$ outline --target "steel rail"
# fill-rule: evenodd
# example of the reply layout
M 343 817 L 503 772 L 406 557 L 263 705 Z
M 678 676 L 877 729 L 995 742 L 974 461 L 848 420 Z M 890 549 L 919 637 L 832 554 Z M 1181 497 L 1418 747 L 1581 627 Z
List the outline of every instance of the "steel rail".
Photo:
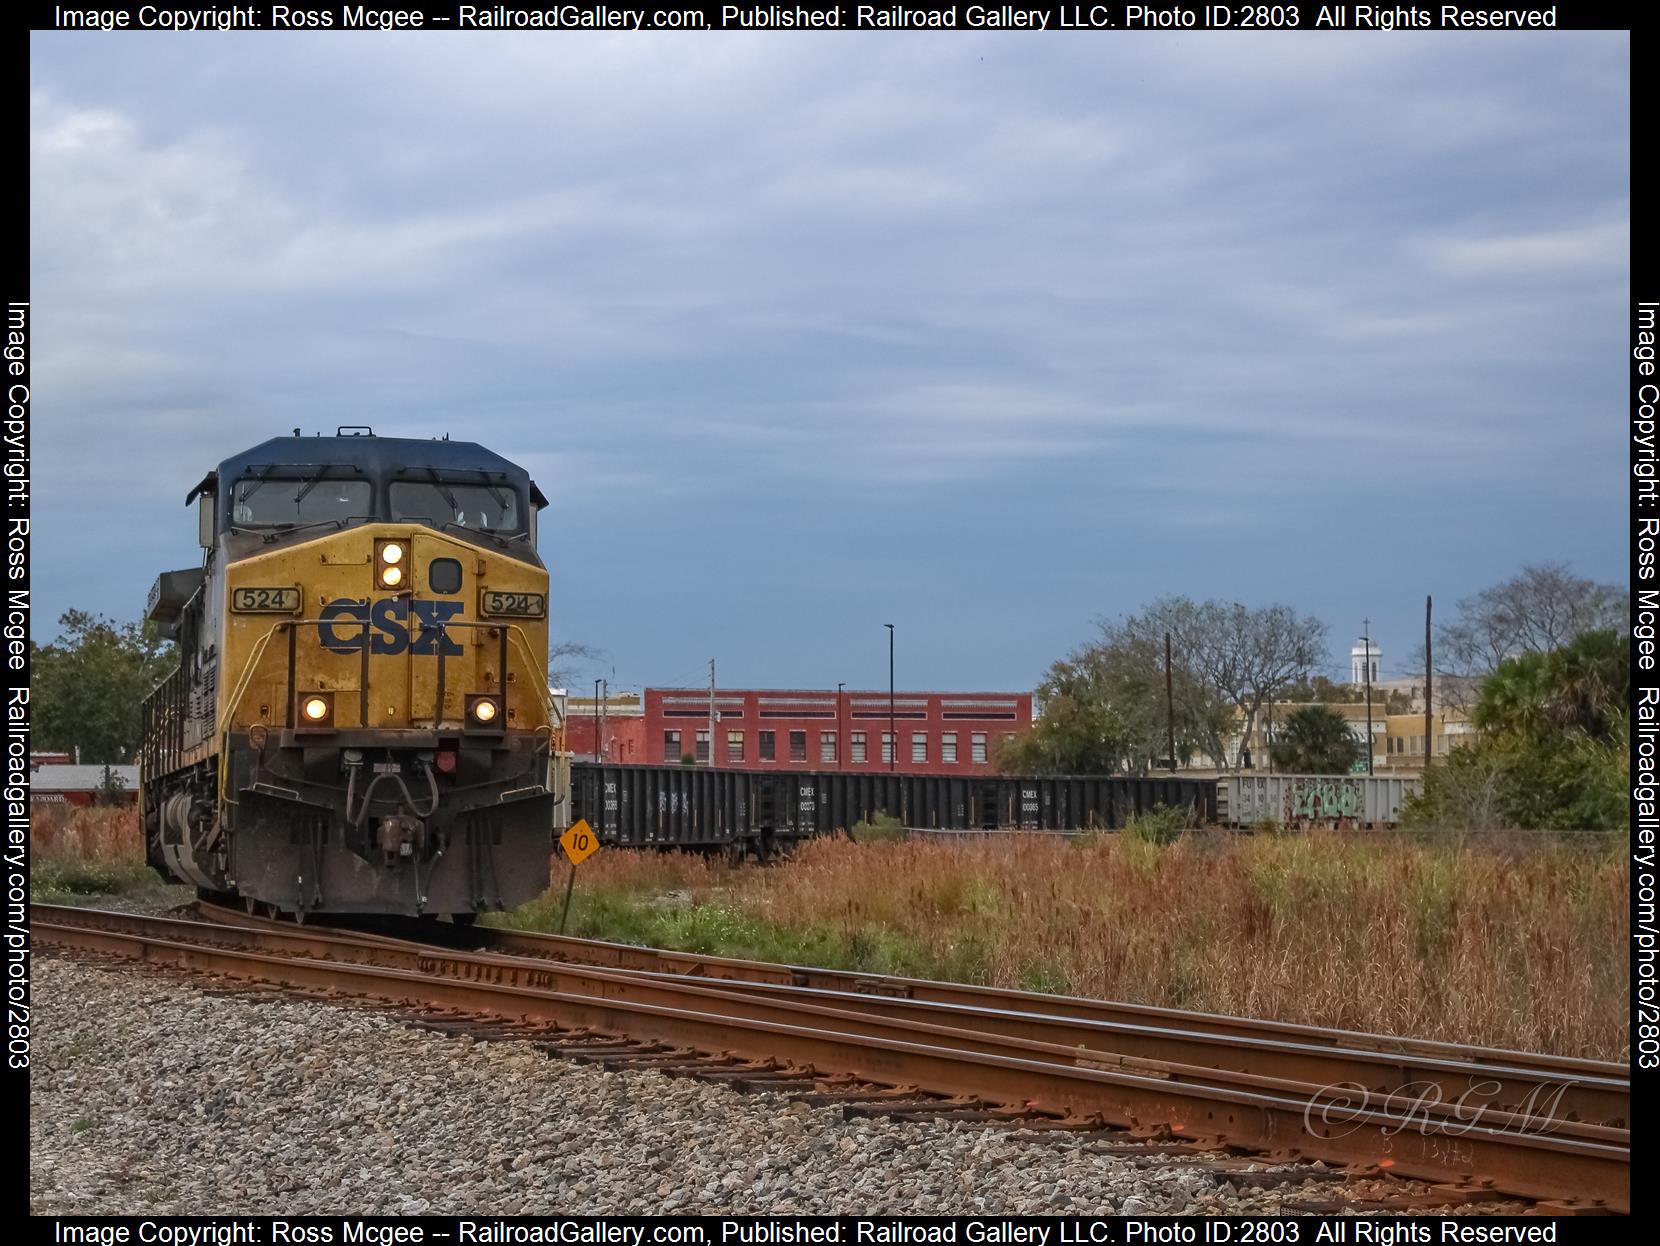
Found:
M 414 970 L 465 980 L 482 980 L 683 1007 L 689 998 L 700 1009 L 793 1022 L 807 1016 L 811 1024 L 836 1030 L 910 1038 L 919 1033 L 954 1047 L 1002 1051 L 1095 1068 L 1118 1068 L 1196 1082 L 1249 1086 L 1295 1094 L 1312 1102 L 1375 1103 L 1457 1127 L 1476 1122 L 1509 1129 L 1533 1129 L 1628 1145 L 1627 1129 L 1562 1113 L 1563 1086 L 1468 1081 L 1468 1066 L 1456 1066 L 1438 1082 L 1428 1067 L 1408 1071 L 1369 1052 L 1350 1057 L 1333 1049 L 1124 1027 L 1015 1014 L 1003 1026 L 990 1010 L 904 1001 L 872 1011 L 870 997 L 775 985 L 744 984 L 744 990 L 684 976 L 578 966 L 543 959 L 456 951 L 378 937 L 362 939 L 325 929 L 212 925 L 87 910 L 54 913 L 58 921 L 119 931 L 168 932 L 179 938 L 200 939 L 209 931 L 240 947 Z M 1612 1087 L 1586 1088 L 1576 1105 L 1623 1102 Z
M 931 1000 L 886 996 L 790 984 L 701 977 L 654 970 L 610 970 L 614 973 L 643 975 L 763 998 L 820 1003 L 844 1012 L 853 1011 L 1087 1051 L 1091 1060 L 1116 1060 L 1125 1067 L 1196 1066 L 1313 1085 L 1342 1088 L 1365 1096 L 1396 1095 L 1416 1100 L 1424 1109 L 1462 1119 L 1490 1119 L 1493 1113 L 1630 1128 L 1630 1078 L 1561 1073 L 1529 1067 L 1472 1062 L 1254 1036 L 1230 1036 L 1175 1026 L 1083 1018 Z M 262 928 L 294 930 L 291 924 L 263 922 Z M 377 943 L 400 943 L 395 937 L 376 934 Z M 221 909 L 220 920 L 230 921 L 235 914 Z M 547 957 L 518 957 L 546 965 Z M 432 946 L 411 941 L 404 946 Z
M 1630 1084 L 1628 1066 L 1612 1062 L 1200 1012 L 1082 997 L 739 959 L 485 926 L 468 927 L 463 935 L 427 921 L 406 938 L 428 943 L 453 935 L 450 945 L 606 967 L 668 973 L 733 983 L 773 983 L 872 996 L 1112 1023 L 1142 1024 L 1231 1037 L 1261 1037 L 1298 1043 L 1479 1066 L 1492 1065 L 1559 1077 Z M 269 919 L 246 916 L 237 910 L 200 902 L 197 907 L 206 919 L 241 924 L 269 923 Z
M 732 997 L 687 983 L 611 982 L 633 995 L 646 993 L 690 1007 L 522 986 L 514 983 L 191 943 L 149 934 L 59 923 L 49 913 L 33 927 L 44 941 L 253 980 L 368 995 L 398 1003 L 444 1006 L 613 1032 L 754 1058 L 784 1059 L 869 1080 L 1133 1127 L 1165 1122 L 1179 1136 L 1221 1139 L 1248 1149 L 1298 1153 L 1339 1163 L 1381 1165 L 1403 1175 L 1456 1183 L 1487 1181 L 1494 1189 L 1529 1197 L 1594 1201 L 1615 1210 L 1629 1210 L 1629 1146 L 1588 1137 L 1499 1130 L 1478 1124 L 1432 1120 L 1416 1107 L 1403 1111 L 1313 1099 L 1278 1086 L 1261 1089 L 1220 1083 L 1215 1069 L 1156 1075 L 1059 1063 L 1037 1045 L 970 1035 L 978 1049 L 994 1041 L 1001 1051 L 943 1046 L 937 1041 L 962 1042 L 962 1032 L 910 1022 L 886 1022 L 875 1035 L 868 1015 L 855 1016 L 856 1029 L 843 1032 L 806 1022 L 849 1023 L 848 1015 L 809 1005 L 768 1004 L 769 1020 L 755 1016 L 757 1000 L 745 997 L 742 1016 L 702 1010 Z M 474 956 L 472 970 L 490 977 L 531 975 L 535 969 Z M 274 932 L 246 930 L 234 939 L 281 939 Z M 364 956 L 386 955 L 386 945 L 358 943 Z M 354 942 L 313 932 L 313 944 Z M 178 922 L 154 927 L 177 934 Z M 234 928 L 208 929 L 220 939 Z

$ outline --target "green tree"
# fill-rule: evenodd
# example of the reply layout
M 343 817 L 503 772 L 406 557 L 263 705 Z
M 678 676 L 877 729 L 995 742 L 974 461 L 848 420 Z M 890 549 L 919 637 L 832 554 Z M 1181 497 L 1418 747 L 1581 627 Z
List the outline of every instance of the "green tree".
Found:
M 1350 731 L 1346 720 L 1338 713 L 1322 705 L 1309 705 L 1294 711 L 1276 732 L 1277 738 L 1271 749 L 1275 765 L 1293 773 L 1314 774 L 1348 773 L 1362 752 L 1362 747 Z
M 1423 794 L 1407 803 L 1407 819 L 1422 825 L 1483 828 L 1499 826 L 1568 830 L 1615 829 L 1627 822 L 1629 774 L 1629 652 L 1625 637 L 1612 629 L 1583 633 L 1562 647 L 1546 652 L 1529 652 L 1502 662 L 1484 684 L 1473 714 L 1479 738 L 1426 773 Z
M 1143 773 L 1162 764 L 1170 748 L 1163 645 L 1138 636 L 1116 633 L 1084 646 L 1052 665 L 1036 692 L 1039 714 L 1032 730 L 1001 747 L 997 765 L 1006 773 Z M 1219 699 L 1194 686 L 1188 673 L 1177 667 L 1172 676 L 1177 761 L 1186 762 L 1226 729 L 1230 711 Z
M 34 647 L 31 658 L 31 700 L 36 745 L 43 749 L 79 753 L 82 763 L 127 763 L 135 756 L 139 739 L 139 703 L 177 664 L 171 645 L 139 624 L 117 622 L 79 610 L 70 610 L 59 619 L 64 633 L 51 644 Z
M 1146 726 L 1137 716 L 1138 703 L 1115 678 L 1110 655 L 1086 649 L 1053 664 L 1036 692 L 1041 711 L 1032 729 L 1001 746 L 997 755 L 998 767 L 1007 773 L 1106 773 L 1145 769 L 1149 753 Z

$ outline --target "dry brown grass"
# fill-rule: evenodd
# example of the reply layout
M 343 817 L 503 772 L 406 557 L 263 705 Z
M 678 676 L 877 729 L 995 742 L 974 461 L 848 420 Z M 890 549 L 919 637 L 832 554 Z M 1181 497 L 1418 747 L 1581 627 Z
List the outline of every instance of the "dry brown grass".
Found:
M 58 894 L 110 894 L 149 884 L 155 877 L 145 864 L 143 838 L 136 809 L 103 807 L 84 808 L 66 805 L 32 812 L 30 824 L 30 869 L 32 890 L 41 898 L 51 899 Z
M 1620 1059 L 1629 1055 L 1625 856 L 1617 839 L 1579 835 L 1444 837 L 1308 835 L 1240 837 L 1210 832 L 1162 846 L 1123 834 L 1064 841 L 1035 837 L 809 843 L 778 867 L 733 869 L 686 855 L 604 850 L 580 869 L 572 932 L 695 950 L 938 977 L 1564 1054 Z M 32 884 L 39 898 L 104 894 L 152 885 L 136 815 L 131 809 L 46 810 L 31 819 Z M 558 862 L 549 896 L 509 917 L 514 924 L 544 928 L 557 924 L 566 868 Z
M 582 869 L 573 932 L 775 959 L 796 959 L 1399 1034 L 1611 1059 L 1626 1056 L 1629 1041 L 1625 935 L 1625 859 L 1617 844 L 1603 838 L 1530 835 L 1465 841 L 1329 835 L 1239 837 L 1200 833 L 1163 847 L 1127 836 L 1099 836 L 1071 842 L 1029 837 L 870 844 L 812 842 L 779 867 L 732 871 L 688 857 L 607 850 Z M 546 924 L 533 906 L 520 923 Z

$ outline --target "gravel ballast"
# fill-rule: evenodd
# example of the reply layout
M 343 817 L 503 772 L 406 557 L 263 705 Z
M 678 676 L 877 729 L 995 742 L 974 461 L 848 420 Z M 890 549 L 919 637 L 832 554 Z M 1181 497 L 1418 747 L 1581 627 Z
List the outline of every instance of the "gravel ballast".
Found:
M 410 1028 L 387 1015 L 296 999 L 262 1000 L 211 994 L 157 973 L 108 970 L 54 957 L 34 963 L 36 1041 L 31 1079 L 30 1200 L 36 1214 L 965 1214 L 1273 1214 L 1286 1199 L 1328 1196 L 1332 1186 L 1235 1191 L 1188 1164 L 1100 1154 L 1082 1137 L 1018 1134 L 953 1121 L 842 1120 L 840 1112 L 641 1070 L 616 1072 L 550 1057 L 522 1042 L 482 1043 Z

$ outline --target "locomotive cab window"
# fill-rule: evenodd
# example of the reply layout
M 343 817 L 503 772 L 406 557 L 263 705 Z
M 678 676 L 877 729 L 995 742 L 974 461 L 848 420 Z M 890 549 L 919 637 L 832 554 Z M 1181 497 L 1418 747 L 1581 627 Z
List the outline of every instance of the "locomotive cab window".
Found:
M 231 522 L 237 527 L 263 528 L 346 520 L 373 516 L 373 490 L 369 481 L 349 478 L 331 479 L 314 475 L 308 478 L 296 476 L 280 477 L 263 474 L 237 481 L 233 489 Z
M 452 526 L 504 536 L 518 535 L 525 531 L 517 492 L 506 484 L 439 481 L 397 481 L 390 488 L 391 518 L 399 522 L 423 522 L 439 528 Z

